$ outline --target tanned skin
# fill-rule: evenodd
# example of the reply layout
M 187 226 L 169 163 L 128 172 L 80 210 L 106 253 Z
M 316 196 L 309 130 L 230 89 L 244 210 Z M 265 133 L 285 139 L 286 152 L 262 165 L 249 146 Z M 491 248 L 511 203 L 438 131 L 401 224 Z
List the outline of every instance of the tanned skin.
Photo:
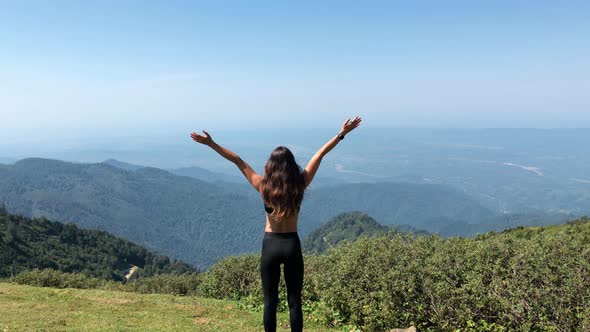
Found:
M 215 142 L 207 131 L 203 130 L 203 135 L 195 132 L 189 134 L 194 141 L 210 147 L 220 155 L 236 165 L 252 186 L 258 191 L 260 191 L 260 185 L 263 178 L 255 171 L 251 167 L 247 162 L 243 160 L 234 152 L 219 145 Z M 306 187 L 311 183 L 317 171 L 324 156 L 329 152 L 340 142 L 339 135 L 346 135 L 359 126 L 362 120 L 357 116 L 351 121 L 349 117 L 343 124 L 339 133 L 332 138 L 319 149 L 312 157 L 303 171 Z M 297 228 L 298 214 L 294 214 L 281 220 L 275 220 L 267 213 L 265 232 L 296 232 Z

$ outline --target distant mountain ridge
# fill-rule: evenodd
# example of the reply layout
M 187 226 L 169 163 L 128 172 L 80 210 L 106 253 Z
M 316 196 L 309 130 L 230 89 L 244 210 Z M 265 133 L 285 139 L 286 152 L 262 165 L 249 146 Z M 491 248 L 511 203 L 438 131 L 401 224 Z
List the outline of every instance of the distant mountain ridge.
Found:
M 240 177 L 211 171 L 200 167 L 193 166 L 189 167 L 167 169 L 168 172 L 181 176 L 186 176 L 209 182 L 219 182 L 242 183 L 243 179 Z M 124 170 L 132 171 L 136 171 L 143 168 L 149 167 L 151 166 L 145 166 L 133 164 L 113 159 L 108 159 L 101 162 Z
M 15 275 L 24 270 L 49 268 L 66 272 L 81 272 L 88 275 L 109 280 L 122 280 L 126 270 L 132 265 L 141 268 L 141 275 L 149 276 L 161 273 L 179 273 L 196 271 L 193 267 L 183 262 L 172 260 L 165 256 L 153 253 L 140 246 L 102 231 L 81 229 L 72 224 L 65 224 L 45 219 L 33 219 L 7 213 L 4 208 L 0 205 L 0 278 Z
M 121 161 L 114 159 L 108 159 L 101 162 L 124 170 L 133 171 L 135 171 L 139 169 L 143 168 L 146 166 L 137 165 Z
M 385 225 L 404 224 L 431 232 L 437 232 L 448 223 L 475 223 L 496 216 L 493 212 L 459 190 L 445 185 L 437 184 L 424 184 L 382 182 L 378 183 L 368 183 L 344 184 L 310 190 L 307 194 L 307 200 L 301 211 L 301 216 L 306 219 L 316 218 L 322 221 L 328 220 L 343 212 L 354 211 L 361 211 L 370 215 Z
M 173 174 L 168 171 L 151 167 L 141 167 L 133 171 L 121 169 L 130 165 L 120 164 L 116 167 L 105 163 L 74 163 L 42 158 L 27 158 L 10 165 L 0 165 L 0 202 L 4 201 L 11 212 L 28 216 L 45 216 L 51 219 L 73 222 L 82 227 L 100 229 L 125 238 L 169 256 L 205 268 L 224 256 L 259 251 L 264 230 L 264 211 L 260 195 L 247 184 L 225 183 L 215 183 Z M 459 235 L 463 227 L 477 227 L 483 231 L 492 226 L 488 224 L 478 225 L 497 216 L 461 191 L 439 184 L 384 183 L 355 183 L 311 188 L 306 192 L 299 219 L 299 232 L 303 238 L 326 221 L 341 213 L 353 210 L 362 211 L 372 216 L 385 225 L 404 224 L 431 232 L 449 231 L 449 235 Z
M 255 248 L 264 226 L 262 222 L 263 212 L 251 208 L 257 205 L 256 198 L 229 192 L 211 183 L 191 178 L 178 176 L 157 168 L 145 167 L 130 172 L 103 163 L 83 164 L 36 158 L 28 158 L 0 168 L 0 198 L 12 213 L 30 216 L 45 216 L 50 219 L 73 222 L 82 227 L 104 230 L 143 245 L 150 249 L 204 268 L 214 262 L 217 257 L 250 252 Z M 229 230 L 240 229 L 239 237 Z

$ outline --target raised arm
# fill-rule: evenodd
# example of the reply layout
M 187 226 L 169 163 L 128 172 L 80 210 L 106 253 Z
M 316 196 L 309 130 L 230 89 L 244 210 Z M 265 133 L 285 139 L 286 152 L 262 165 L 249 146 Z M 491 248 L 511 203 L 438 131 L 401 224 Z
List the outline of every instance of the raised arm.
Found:
M 351 122 L 350 118 L 345 121 L 339 133 L 331 139 L 323 146 L 316 152 L 307 165 L 304 171 L 304 175 L 307 187 L 311 183 L 319 167 L 323 157 L 337 145 L 344 136 L 354 129 L 359 126 L 361 122 L 361 118 L 357 116 Z
M 261 183 L 262 177 L 253 170 L 248 163 L 243 160 L 236 154 L 230 150 L 223 147 L 214 142 L 209 133 L 203 130 L 204 135 L 201 135 L 195 132 L 191 133 L 191 138 L 195 141 L 202 144 L 207 145 L 223 157 L 233 163 L 239 168 L 242 173 L 254 188 L 258 191 Z

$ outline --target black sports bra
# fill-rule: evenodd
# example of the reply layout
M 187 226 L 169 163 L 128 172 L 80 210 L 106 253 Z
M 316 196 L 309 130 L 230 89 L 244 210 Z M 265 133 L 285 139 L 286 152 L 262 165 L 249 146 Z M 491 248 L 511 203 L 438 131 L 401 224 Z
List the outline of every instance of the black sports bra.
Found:
M 266 213 L 270 214 L 273 213 L 274 209 L 272 207 L 268 206 L 265 204 L 264 203 L 264 208 L 266 212 Z

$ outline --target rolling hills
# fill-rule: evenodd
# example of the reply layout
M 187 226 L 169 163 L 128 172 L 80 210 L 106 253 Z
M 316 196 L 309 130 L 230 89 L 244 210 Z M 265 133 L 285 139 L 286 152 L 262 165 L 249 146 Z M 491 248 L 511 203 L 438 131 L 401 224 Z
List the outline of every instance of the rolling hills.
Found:
M 0 202 L 4 202 L 11 213 L 35 217 L 44 216 L 50 219 L 71 222 L 82 227 L 104 230 L 176 259 L 180 259 L 204 269 L 224 256 L 259 251 L 264 228 L 264 211 L 259 194 L 246 184 L 218 182 L 213 183 L 186 176 L 179 176 L 164 170 L 150 167 L 137 168 L 122 164 L 117 167 L 104 163 L 75 163 L 49 159 L 27 158 L 10 165 L 0 165 Z M 492 226 L 480 223 L 497 216 L 467 195 L 451 187 L 437 184 L 385 183 L 353 183 L 312 188 L 306 193 L 299 220 L 299 232 L 303 238 L 326 221 L 343 212 L 357 210 L 369 214 L 385 225 L 404 224 L 431 232 L 440 232 L 450 226 L 453 234 L 460 235 L 464 227 L 482 224 L 477 231 L 483 231 Z
M 104 164 L 80 164 L 44 159 L 24 159 L 10 166 L 0 167 L 0 200 L 5 202 L 10 212 L 27 216 L 45 216 L 50 219 L 72 222 L 82 227 L 104 230 L 143 245 L 147 248 L 196 265 L 200 268 L 210 264 L 217 258 L 231 253 L 236 254 L 252 250 L 256 243 L 257 236 L 262 230 L 261 219 L 264 213 L 252 207 L 257 206 L 255 198 L 228 192 L 212 184 L 187 177 L 177 176 L 157 168 L 143 168 L 136 171 L 128 171 Z M 239 233 L 227 232 L 228 229 L 240 229 Z

